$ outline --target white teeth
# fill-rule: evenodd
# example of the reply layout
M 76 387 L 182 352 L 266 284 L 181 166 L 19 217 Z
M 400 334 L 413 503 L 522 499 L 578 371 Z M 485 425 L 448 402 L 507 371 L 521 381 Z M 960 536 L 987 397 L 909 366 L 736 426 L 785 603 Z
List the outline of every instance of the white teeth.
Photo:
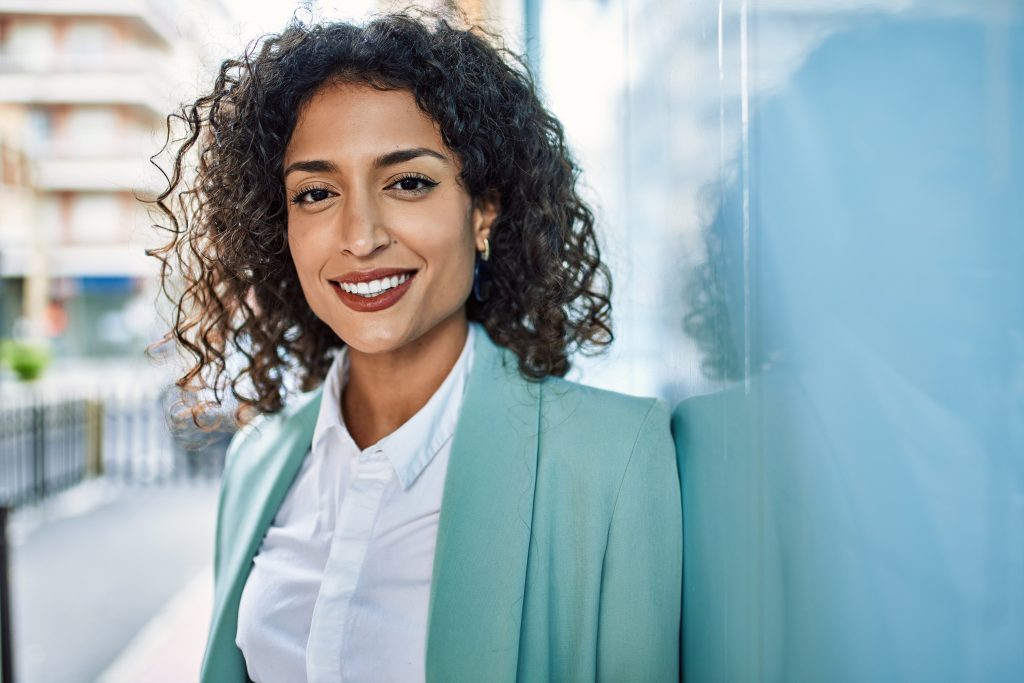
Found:
M 402 284 L 410 278 L 410 274 L 406 273 L 400 275 L 396 275 L 367 282 L 352 283 L 342 282 L 337 283 L 344 291 L 355 294 L 359 294 L 365 298 L 370 298 L 378 295 L 382 292 Z

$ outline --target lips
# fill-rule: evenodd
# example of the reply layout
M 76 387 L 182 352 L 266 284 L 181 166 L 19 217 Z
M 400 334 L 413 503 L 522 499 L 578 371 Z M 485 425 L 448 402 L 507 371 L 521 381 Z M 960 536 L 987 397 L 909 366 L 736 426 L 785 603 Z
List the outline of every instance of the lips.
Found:
M 379 268 L 366 271 L 353 271 L 330 279 L 333 291 L 345 305 L 356 312 L 374 312 L 386 309 L 397 303 L 409 288 L 416 275 L 417 270 L 390 268 Z

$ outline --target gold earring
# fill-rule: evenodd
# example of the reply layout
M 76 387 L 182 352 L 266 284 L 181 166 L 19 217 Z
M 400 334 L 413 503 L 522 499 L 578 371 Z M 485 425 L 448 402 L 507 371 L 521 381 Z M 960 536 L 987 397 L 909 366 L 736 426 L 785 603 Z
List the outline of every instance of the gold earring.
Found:
M 484 237 L 484 248 L 481 255 L 482 260 L 488 261 L 490 256 L 490 246 L 488 238 Z

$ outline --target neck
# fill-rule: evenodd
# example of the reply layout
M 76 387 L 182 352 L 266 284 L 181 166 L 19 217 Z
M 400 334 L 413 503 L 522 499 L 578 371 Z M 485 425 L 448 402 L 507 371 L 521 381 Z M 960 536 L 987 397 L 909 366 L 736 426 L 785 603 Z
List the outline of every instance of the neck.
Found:
M 364 449 L 396 430 L 420 410 L 441 385 L 459 358 L 468 334 L 468 324 L 463 310 L 457 315 L 444 321 L 414 341 L 390 352 L 369 354 L 349 348 L 349 370 L 341 401 L 345 424 L 357 446 Z

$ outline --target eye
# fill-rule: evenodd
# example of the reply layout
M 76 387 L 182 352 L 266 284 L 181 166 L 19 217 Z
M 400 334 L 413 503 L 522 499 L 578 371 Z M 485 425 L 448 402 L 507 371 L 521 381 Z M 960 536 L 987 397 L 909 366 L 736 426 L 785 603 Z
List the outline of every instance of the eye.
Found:
M 291 203 L 298 205 L 311 205 L 325 200 L 331 197 L 334 193 L 325 187 L 321 186 L 308 187 L 300 188 L 290 199 Z
M 419 174 L 407 174 L 396 179 L 388 188 L 393 188 L 405 193 L 417 195 L 424 194 L 434 187 L 438 185 L 439 183 Z

